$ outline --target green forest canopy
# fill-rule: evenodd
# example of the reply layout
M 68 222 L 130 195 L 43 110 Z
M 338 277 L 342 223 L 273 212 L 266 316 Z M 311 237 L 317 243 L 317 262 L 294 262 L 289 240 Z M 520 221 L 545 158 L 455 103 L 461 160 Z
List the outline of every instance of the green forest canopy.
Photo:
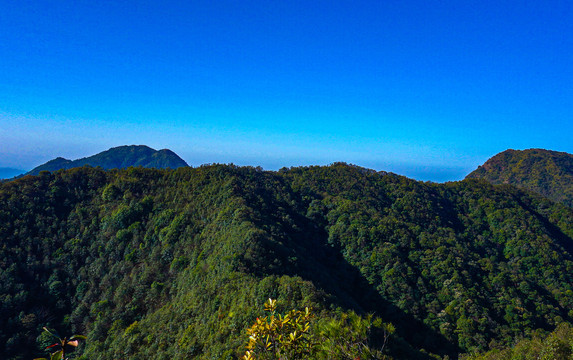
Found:
M 392 174 L 382 173 L 338 162 L 328 167 L 300 167 L 271 172 L 255 168 L 219 165 L 163 170 L 136 168 L 107 171 L 87 167 L 30 176 L 0 185 L 0 350 L 7 359 L 27 359 L 42 355 L 41 326 L 59 329 L 63 333 L 80 333 L 88 336 L 80 358 L 235 359 L 245 352 L 246 328 L 254 322 L 268 298 L 278 299 L 279 311 L 310 307 L 320 320 L 350 311 L 362 314 L 372 313 L 397 327 L 387 346 L 387 353 L 397 359 L 424 359 L 470 353 L 513 344 L 516 339 L 573 322 L 573 209 L 509 185 L 495 186 L 479 179 L 443 184 L 423 183 Z

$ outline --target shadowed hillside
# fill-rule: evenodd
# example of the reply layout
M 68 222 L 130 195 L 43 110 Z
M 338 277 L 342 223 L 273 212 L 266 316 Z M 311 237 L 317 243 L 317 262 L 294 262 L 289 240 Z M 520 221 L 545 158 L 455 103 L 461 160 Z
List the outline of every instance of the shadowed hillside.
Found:
M 310 306 L 320 319 L 350 309 L 362 314 L 373 312 L 398 328 L 389 341 L 388 352 L 397 359 L 430 359 L 430 354 L 456 356 L 460 352 L 487 350 L 492 345 L 513 343 L 513 339 L 540 329 L 552 330 L 559 323 L 573 321 L 573 210 L 511 186 L 494 186 L 478 179 L 446 184 L 425 183 L 341 163 L 326 167 L 307 167 L 268 172 L 253 168 L 219 165 L 167 170 L 135 168 L 107 171 L 88 167 L 24 178 L 0 185 L 0 350 L 7 359 L 33 358 L 42 354 L 41 343 L 35 343 L 42 326 L 54 327 L 65 333 L 82 333 L 88 336 L 81 358 L 236 359 L 244 350 L 247 328 L 261 313 L 262 304 L 270 297 L 277 298 L 282 310 Z

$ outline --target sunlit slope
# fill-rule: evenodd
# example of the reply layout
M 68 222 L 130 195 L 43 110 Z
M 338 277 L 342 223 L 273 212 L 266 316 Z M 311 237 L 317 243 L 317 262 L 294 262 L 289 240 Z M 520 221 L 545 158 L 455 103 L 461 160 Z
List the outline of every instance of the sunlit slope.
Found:
M 510 184 L 539 193 L 555 201 L 563 203 L 573 208 L 573 155 L 563 152 L 559 152 L 540 149 L 530 149 L 521 151 L 515 150 L 507 150 L 494 156 L 476 170 L 469 174 L 466 178 L 482 178 L 494 184 Z

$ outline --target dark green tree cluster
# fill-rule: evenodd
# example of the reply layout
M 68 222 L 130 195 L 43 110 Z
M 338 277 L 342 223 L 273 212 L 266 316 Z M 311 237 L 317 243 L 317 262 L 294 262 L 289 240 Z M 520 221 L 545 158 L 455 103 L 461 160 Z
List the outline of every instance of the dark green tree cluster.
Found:
M 514 338 L 533 335 L 536 329 L 552 330 L 559 324 L 573 322 L 573 210 L 511 186 L 494 186 L 478 179 L 446 184 L 423 183 L 342 163 L 324 167 L 291 168 L 269 173 L 258 168 L 217 165 L 169 170 L 135 168 L 108 171 L 86 167 L 31 176 L 0 184 L 0 351 L 9 359 L 31 359 L 43 353 L 43 343 L 36 341 L 44 325 L 62 332 L 87 334 L 87 342 L 78 355 L 84 359 L 188 359 L 235 359 L 245 354 L 246 329 L 253 324 L 268 297 L 278 300 L 280 314 L 289 309 L 312 308 L 318 325 L 333 321 L 352 311 L 363 318 L 370 312 L 397 326 L 384 351 L 397 359 L 421 359 L 479 351 L 512 344 Z M 382 343 L 383 335 L 377 335 L 372 343 Z

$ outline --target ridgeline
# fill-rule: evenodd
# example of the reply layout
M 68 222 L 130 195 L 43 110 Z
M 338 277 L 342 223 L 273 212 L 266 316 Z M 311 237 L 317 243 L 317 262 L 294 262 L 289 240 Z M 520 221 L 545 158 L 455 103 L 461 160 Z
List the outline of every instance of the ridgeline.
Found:
M 112 148 L 92 156 L 75 160 L 70 160 L 59 157 L 37 167 L 23 175 L 37 175 L 42 171 L 48 171 L 52 172 L 63 169 L 68 169 L 85 166 L 100 167 L 107 170 L 112 169 L 124 169 L 130 167 L 139 167 L 163 169 L 168 168 L 174 169 L 187 166 L 189 165 L 170 149 L 155 150 L 145 145 L 127 145 Z

